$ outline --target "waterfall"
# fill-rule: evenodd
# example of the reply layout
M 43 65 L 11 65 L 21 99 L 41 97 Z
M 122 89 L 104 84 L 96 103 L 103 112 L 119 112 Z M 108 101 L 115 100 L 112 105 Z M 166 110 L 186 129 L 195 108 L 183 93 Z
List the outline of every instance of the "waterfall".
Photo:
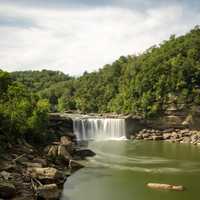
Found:
M 80 118 L 77 118 L 73 119 L 73 126 L 74 132 L 77 137 L 77 140 L 81 140 L 100 139 L 106 139 L 113 138 L 115 139 L 124 137 L 124 139 L 126 134 L 125 125 L 125 119 L 107 118 L 86 118 L 82 119 Z

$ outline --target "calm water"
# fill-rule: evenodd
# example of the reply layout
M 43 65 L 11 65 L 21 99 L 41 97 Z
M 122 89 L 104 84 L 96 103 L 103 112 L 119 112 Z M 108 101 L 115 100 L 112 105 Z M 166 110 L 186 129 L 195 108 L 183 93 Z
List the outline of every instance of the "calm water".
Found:
M 93 149 L 98 154 L 94 158 L 90 159 L 85 163 L 88 166 L 78 171 L 69 178 L 65 185 L 65 188 L 62 200 L 162 200 L 194 200 L 199 199 L 200 193 L 200 147 L 184 144 L 173 144 L 165 142 L 161 142 L 141 141 L 137 142 L 131 141 L 97 141 L 89 144 L 89 148 Z M 183 192 L 153 190 L 146 187 L 147 182 L 155 182 L 177 184 L 183 185 L 188 189 Z

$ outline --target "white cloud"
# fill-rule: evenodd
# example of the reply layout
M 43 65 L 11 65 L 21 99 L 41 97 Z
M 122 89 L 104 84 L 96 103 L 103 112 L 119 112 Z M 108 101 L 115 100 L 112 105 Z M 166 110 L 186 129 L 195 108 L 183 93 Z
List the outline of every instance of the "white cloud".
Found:
M 25 27 L 18 25 L 12 26 L 0 25 L 0 52 L 1 68 L 9 71 L 18 70 L 38 69 L 47 68 L 53 70 L 60 70 L 70 74 L 76 75 L 81 73 L 86 70 L 91 72 L 105 64 L 110 63 L 122 55 L 133 54 L 143 51 L 147 48 L 166 39 L 172 34 L 183 34 L 199 22 L 200 16 L 198 13 L 191 15 L 191 12 L 187 10 L 179 4 L 175 4 L 167 7 L 154 8 L 150 8 L 145 11 L 135 11 L 127 8 L 107 7 L 76 9 L 75 8 L 58 10 L 52 9 L 21 8 L 13 5 L 4 5 L 0 7 L 0 16 L 13 17 L 20 20 L 22 18 L 27 19 L 27 24 L 30 20 L 30 26 Z

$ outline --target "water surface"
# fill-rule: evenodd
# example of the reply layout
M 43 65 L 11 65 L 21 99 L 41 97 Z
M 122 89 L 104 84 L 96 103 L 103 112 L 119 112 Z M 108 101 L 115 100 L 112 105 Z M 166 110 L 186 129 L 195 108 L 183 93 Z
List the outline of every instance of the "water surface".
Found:
M 78 171 L 68 178 L 63 194 L 62 200 L 162 200 L 195 200 L 199 198 L 200 192 L 200 147 L 187 144 L 173 144 L 165 142 L 137 141 L 97 141 L 89 143 L 89 147 L 97 153 L 97 155 L 85 162 L 86 167 Z M 153 190 L 146 187 L 147 182 L 155 182 L 184 185 L 187 189 L 182 192 Z

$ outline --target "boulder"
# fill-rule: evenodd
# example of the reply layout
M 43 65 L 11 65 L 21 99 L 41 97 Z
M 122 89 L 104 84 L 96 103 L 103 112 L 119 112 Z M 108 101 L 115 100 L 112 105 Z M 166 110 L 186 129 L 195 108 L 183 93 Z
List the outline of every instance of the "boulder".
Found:
M 149 133 L 145 133 L 143 134 L 142 135 L 143 138 L 147 138 L 151 135 Z
M 142 134 L 139 133 L 136 137 L 137 141 L 138 140 L 144 139 L 143 138 Z
M 184 139 L 180 142 L 183 143 L 190 143 L 191 142 L 191 138 L 189 137 L 184 137 Z
M 198 142 L 199 138 L 199 136 L 195 134 L 196 135 L 192 135 L 191 138 L 191 142 L 192 144 L 196 144 Z
M 149 136 L 149 137 L 143 139 L 146 140 L 153 140 L 153 136 Z
M 47 184 L 45 185 L 39 186 L 36 190 L 37 196 L 40 200 L 41 199 L 56 200 L 59 199 L 60 195 L 60 191 L 57 186 L 56 184 Z
M 59 145 L 58 148 L 58 156 L 65 159 L 67 161 L 71 160 L 72 158 L 70 154 L 67 150 L 65 146 L 61 145 Z
M 171 135 L 171 133 L 164 133 L 163 135 L 163 139 L 166 140 L 170 139 Z
M 80 149 L 75 151 L 75 156 L 77 156 L 81 158 L 82 159 L 84 159 L 86 157 L 92 157 L 96 155 L 92 150 L 88 149 Z
M 179 137 L 178 133 L 177 132 L 173 132 L 172 131 L 171 136 L 173 139 L 178 139 Z
M 10 199 L 14 197 L 16 193 L 16 189 L 14 185 L 11 183 L 4 181 L 2 182 L 0 182 L 0 198 L 6 199 Z
M 73 172 L 78 170 L 84 167 L 82 164 L 77 161 L 71 160 L 70 159 L 69 166 L 69 167 L 72 171 Z
M 163 140 L 163 136 L 159 136 L 153 135 L 152 138 L 154 140 Z
M 63 177 L 61 176 L 63 176 L 61 172 L 54 168 L 50 167 L 43 168 L 39 167 L 34 167 L 36 168 L 28 168 L 28 172 L 29 174 L 32 178 L 36 178 L 40 180 L 46 179 L 55 180 L 61 178 Z

